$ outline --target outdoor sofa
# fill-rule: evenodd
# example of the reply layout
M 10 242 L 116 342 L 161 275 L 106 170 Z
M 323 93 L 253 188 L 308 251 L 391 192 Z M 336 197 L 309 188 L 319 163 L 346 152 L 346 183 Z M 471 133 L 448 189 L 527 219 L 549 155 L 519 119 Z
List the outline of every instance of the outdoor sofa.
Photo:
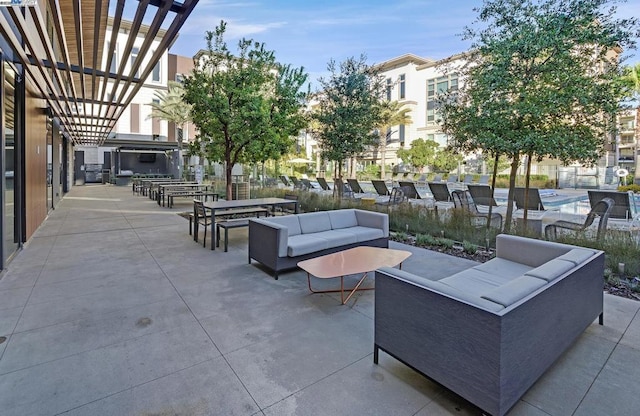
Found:
M 278 273 L 283 270 L 295 268 L 298 262 L 304 260 L 362 245 L 381 247 L 388 247 L 389 227 L 388 214 L 356 209 L 337 210 L 307 213 L 262 219 L 250 219 L 249 226 L 248 261 L 254 259 L 274 272 L 274 278 L 278 280 Z
M 492 415 L 504 415 L 598 316 L 603 324 L 603 290 L 604 252 L 551 242 L 500 234 L 497 238 L 497 256 L 490 261 L 439 280 L 430 280 L 426 272 L 423 277 L 390 267 L 376 270 L 374 356 L 376 364 L 380 349 L 451 390 Z

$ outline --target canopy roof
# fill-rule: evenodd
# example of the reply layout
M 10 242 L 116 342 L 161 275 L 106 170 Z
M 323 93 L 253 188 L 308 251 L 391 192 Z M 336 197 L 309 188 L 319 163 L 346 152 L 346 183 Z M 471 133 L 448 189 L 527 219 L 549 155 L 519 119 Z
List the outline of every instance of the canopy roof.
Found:
M 162 56 L 178 35 L 179 30 L 199 0 L 174 1 L 170 0 L 116 0 L 114 16 L 108 18 L 109 0 L 40 0 L 37 6 L 17 7 L 6 7 L 7 13 L 0 13 L 0 33 L 17 53 L 17 58 L 30 76 L 41 96 L 45 100 L 53 116 L 59 118 L 64 134 L 76 144 L 89 145 L 101 145 L 106 139 L 124 110 L 129 104 Z M 128 59 L 122 59 L 116 72 L 110 72 L 112 58 L 115 52 L 117 35 L 127 33 L 127 40 L 118 55 L 129 58 L 137 36 L 144 35 L 144 41 L 139 47 L 139 56 L 151 56 L 147 59 L 136 59 L 135 64 L 128 68 Z M 122 20 L 126 1 L 137 5 L 133 21 Z M 110 38 L 106 44 L 107 25 L 112 28 Z M 152 52 L 151 47 L 154 40 L 160 40 L 159 44 Z M 143 25 L 142 20 L 151 21 L 151 25 Z M 46 10 L 51 18 L 46 19 Z M 103 60 L 103 52 L 108 59 Z

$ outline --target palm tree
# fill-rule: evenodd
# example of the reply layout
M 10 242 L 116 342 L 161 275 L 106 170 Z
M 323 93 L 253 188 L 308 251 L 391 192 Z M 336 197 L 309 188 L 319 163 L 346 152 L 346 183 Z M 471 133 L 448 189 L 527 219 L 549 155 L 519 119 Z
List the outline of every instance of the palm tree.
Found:
M 380 122 L 377 128 L 379 132 L 380 140 L 379 145 L 381 157 L 381 179 L 384 179 L 385 175 L 386 155 L 386 150 L 387 142 L 391 133 L 391 126 L 412 124 L 412 120 L 410 114 L 411 109 L 405 107 L 397 101 L 380 101 L 381 111 L 381 115 Z
M 191 105 L 187 104 L 183 99 L 184 89 L 181 83 L 174 81 L 168 81 L 168 91 L 162 91 L 156 90 L 154 94 L 155 100 L 148 105 L 152 107 L 151 115 L 146 118 L 155 118 L 175 123 L 177 130 L 177 138 L 179 153 L 180 155 L 179 160 L 182 165 L 183 132 L 186 125 L 190 120 Z M 182 172 L 182 166 L 180 166 L 180 172 Z
M 623 76 L 623 80 L 630 90 L 632 95 L 640 95 L 640 63 L 632 67 L 626 67 Z

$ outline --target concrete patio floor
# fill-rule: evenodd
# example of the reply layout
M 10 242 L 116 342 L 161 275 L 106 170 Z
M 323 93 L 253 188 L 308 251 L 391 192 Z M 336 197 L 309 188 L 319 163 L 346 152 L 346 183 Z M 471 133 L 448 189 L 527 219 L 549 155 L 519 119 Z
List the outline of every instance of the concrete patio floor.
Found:
M 172 209 L 162 208 L 145 197 L 131 195 L 131 188 L 100 185 L 74 187 L 0 278 L 0 335 L 8 338 L 0 347 L 0 415 L 408 415 L 477 415 L 481 411 L 382 352 L 379 365 L 373 365 L 373 292 L 361 292 L 345 306 L 339 304 L 339 294 L 309 294 L 304 272 L 283 273 L 277 282 L 254 263 L 247 264 L 246 230 L 230 230 L 230 252 L 205 250 L 188 236 L 188 221 L 175 213 L 190 209 L 184 202 Z M 605 294 L 605 327 L 593 324 L 511 411 L 510 415 L 636 415 L 640 413 L 640 303 Z M 415 253 L 403 264 L 405 270 L 444 276 L 469 267 L 474 262 L 393 243 Z

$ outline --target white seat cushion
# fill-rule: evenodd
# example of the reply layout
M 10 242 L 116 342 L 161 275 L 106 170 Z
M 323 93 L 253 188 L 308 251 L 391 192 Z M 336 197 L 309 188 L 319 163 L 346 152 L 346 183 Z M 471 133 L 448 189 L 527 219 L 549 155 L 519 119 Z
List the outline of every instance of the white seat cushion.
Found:
M 303 234 L 307 234 L 314 233 L 322 231 L 327 231 L 332 229 L 330 220 L 328 212 L 312 212 L 314 213 L 309 213 L 297 215 L 300 225 L 301 230 Z
M 353 244 L 357 242 L 357 237 L 353 234 L 348 232 L 347 233 L 348 229 L 344 229 L 340 230 L 334 230 L 326 231 L 315 233 L 311 235 L 315 238 L 321 238 L 327 240 L 330 248 L 336 247 L 349 244 Z
M 340 210 L 327 211 L 330 219 L 332 229 L 341 229 L 351 227 L 359 225 L 358 224 L 355 212 L 353 209 L 344 209 Z
M 357 242 L 362 242 L 384 237 L 384 233 L 382 229 L 359 226 L 351 227 L 347 229 L 342 229 L 341 232 L 348 232 L 352 234 L 357 238 Z

